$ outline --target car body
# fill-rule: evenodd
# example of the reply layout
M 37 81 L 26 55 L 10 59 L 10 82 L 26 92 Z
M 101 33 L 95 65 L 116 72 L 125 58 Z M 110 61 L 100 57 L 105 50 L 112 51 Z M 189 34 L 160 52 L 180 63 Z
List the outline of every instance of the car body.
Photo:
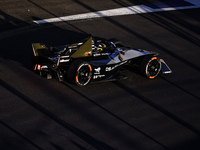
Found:
M 106 81 L 124 78 L 124 76 L 121 72 L 122 68 L 124 69 L 128 65 L 139 69 L 143 75 L 150 79 L 154 78 L 158 75 L 160 71 L 164 74 L 170 73 L 172 72 L 163 59 L 158 59 L 158 53 L 139 49 L 135 49 L 128 47 L 123 46 L 121 42 L 115 39 L 108 40 L 92 36 L 87 37 L 89 38 L 84 39 L 79 42 L 71 44 L 55 47 L 48 47 L 41 43 L 32 43 L 33 50 L 35 59 L 35 66 L 34 70 L 42 76 L 46 76 L 48 80 L 55 76 L 60 82 L 65 80 L 74 83 L 79 86 L 86 86 L 89 82 Z

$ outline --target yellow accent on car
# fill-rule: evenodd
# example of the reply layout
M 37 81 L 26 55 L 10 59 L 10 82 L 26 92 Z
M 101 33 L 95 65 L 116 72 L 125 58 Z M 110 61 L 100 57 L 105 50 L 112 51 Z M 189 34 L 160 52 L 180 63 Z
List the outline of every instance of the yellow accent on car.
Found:
M 50 55 L 50 53 L 47 49 L 45 45 L 41 43 L 32 43 L 33 53 L 34 51 L 34 56 L 46 56 Z
M 81 45 L 77 51 L 70 56 L 73 58 L 88 57 L 92 56 L 92 37 L 91 37 L 82 45 Z

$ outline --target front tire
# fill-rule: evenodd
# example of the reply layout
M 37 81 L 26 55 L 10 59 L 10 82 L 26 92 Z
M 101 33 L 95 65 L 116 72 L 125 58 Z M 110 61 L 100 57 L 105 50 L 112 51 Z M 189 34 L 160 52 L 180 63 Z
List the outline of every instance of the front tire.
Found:
M 155 56 L 145 56 L 143 59 L 140 67 L 142 75 L 143 75 L 150 79 L 154 79 L 159 73 L 161 69 L 161 63 L 159 59 Z
M 82 60 L 75 60 L 71 65 L 69 68 L 68 73 L 68 80 L 73 83 L 74 83 L 78 86 L 82 87 L 87 85 L 90 81 L 92 76 L 92 69 L 91 65 L 87 62 Z

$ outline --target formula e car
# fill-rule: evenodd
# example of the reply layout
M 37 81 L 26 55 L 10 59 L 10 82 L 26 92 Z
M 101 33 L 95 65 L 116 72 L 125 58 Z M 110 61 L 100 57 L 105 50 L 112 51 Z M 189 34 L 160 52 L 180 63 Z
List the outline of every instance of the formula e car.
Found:
M 172 71 L 168 66 L 163 59 L 158 59 L 158 53 L 139 49 L 135 49 L 126 47 L 119 41 L 115 39 L 108 40 L 92 36 L 87 37 L 89 38 L 84 39 L 79 42 L 71 44 L 56 47 L 46 46 L 41 43 L 32 43 L 32 45 L 35 61 L 35 72 L 49 79 L 56 77 L 59 81 L 68 81 L 75 84 L 79 86 L 86 86 L 90 82 L 103 81 L 107 81 L 124 78 L 125 77 L 121 72 L 122 68 L 126 68 L 125 66 L 130 65 L 128 66 L 139 68 L 142 75 L 150 79 L 154 78 L 161 72 L 164 74 L 171 73 Z

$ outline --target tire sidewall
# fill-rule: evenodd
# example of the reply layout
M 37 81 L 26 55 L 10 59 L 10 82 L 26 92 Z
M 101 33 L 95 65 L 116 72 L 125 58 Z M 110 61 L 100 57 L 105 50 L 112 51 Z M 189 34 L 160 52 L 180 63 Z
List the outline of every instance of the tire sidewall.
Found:
M 69 81 L 70 82 L 77 85 L 78 86 L 82 87 L 87 85 L 91 80 L 92 76 L 92 68 L 90 64 L 86 61 L 82 60 L 75 60 L 70 66 L 68 70 L 67 77 Z M 80 83 L 78 78 L 79 72 L 79 71 L 83 66 L 88 66 L 90 68 L 89 77 L 88 75 L 88 80 L 84 83 Z
M 150 79 L 154 79 L 159 73 L 161 69 L 161 65 L 160 61 L 157 56 L 153 56 L 152 55 L 148 56 L 145 56 L 143 59 L 142 63 L 141 64 L 141 68 L 140 66 L 141 70 L 142 75 L 143 75 Z M 155 60 L 159 63 L 159 67 L 157 73 L 155 75 L 151 75 L 148 70 L 149 65 L 152 61 L 156 61 Z

